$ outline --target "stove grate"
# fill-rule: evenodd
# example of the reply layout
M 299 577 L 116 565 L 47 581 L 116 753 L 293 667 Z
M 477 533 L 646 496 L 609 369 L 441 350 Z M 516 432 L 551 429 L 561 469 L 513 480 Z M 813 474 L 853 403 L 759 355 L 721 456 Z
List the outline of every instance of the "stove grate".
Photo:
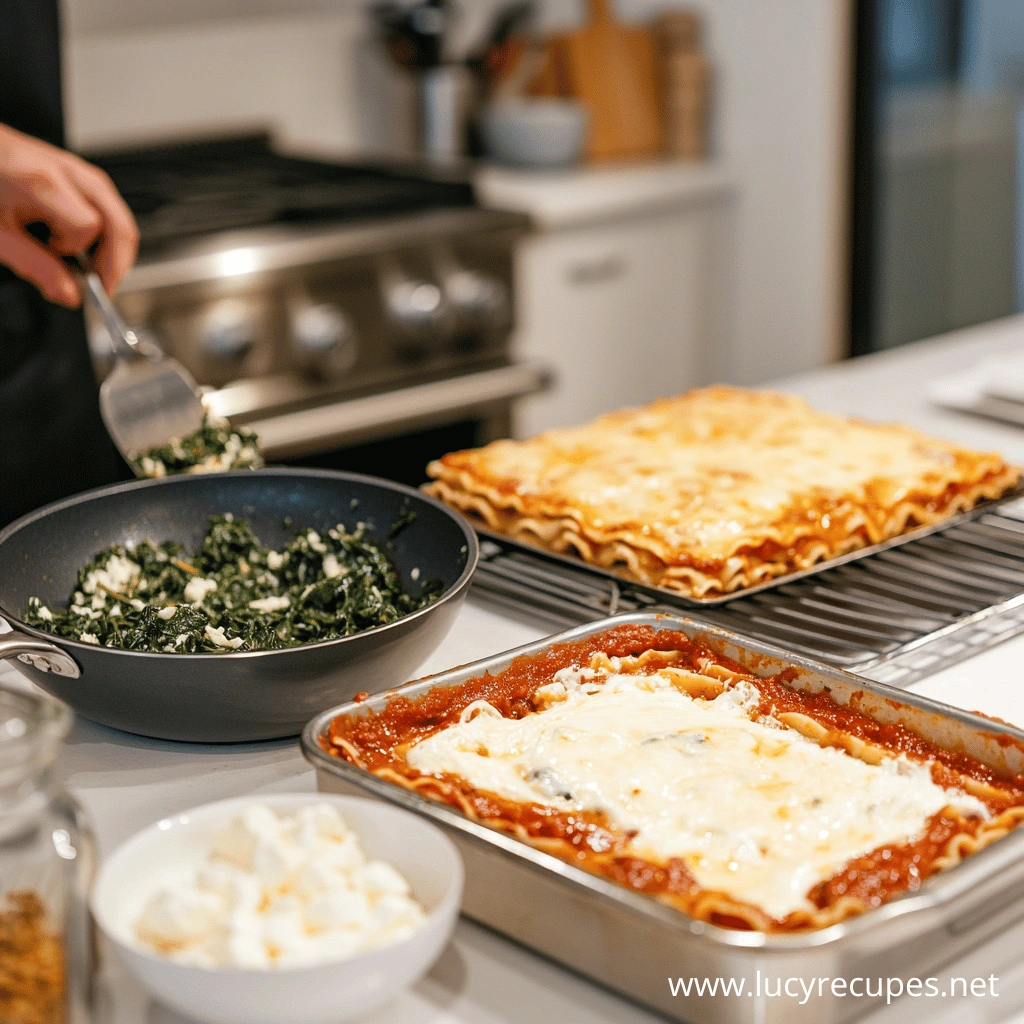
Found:
M 178 239 L 224 230 L 260 227 L 275 223 L 304 224 L 358 220 L 443 208 L 474 206 L 476 197 L 471 183 L 456 176 L 368 163 L 342 164 L 291 156 L 273 150 L 269 136 L 260 134 L 176 144 L 156 145 L 114 153 L 94 154 L 89 158 L 109 174 L 137 218 L 144 250 Z
M 700 609 L 666 595 L 662 602 L 622 581 L 617 582 L 552 562 L 489 539 L 482 541 L 481 559 L 474 584 L 476 592 L 514 612 L 534 616 L 561 627 L 627 611 L 646 610 L 685 611 L 692 618 L 715 624 L 880 681 L 902 687 L 1024 631 L 1024 500 L 1016 500 L 948 529 L 756 594 Z

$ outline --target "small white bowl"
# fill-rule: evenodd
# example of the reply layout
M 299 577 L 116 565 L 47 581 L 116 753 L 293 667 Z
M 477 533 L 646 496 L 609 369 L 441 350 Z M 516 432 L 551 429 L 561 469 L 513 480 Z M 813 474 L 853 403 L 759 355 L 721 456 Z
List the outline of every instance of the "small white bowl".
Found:
M 581 157 L 586 142 L 589 120 L 587 108 L 575 100 L 552 98 L 525 98 L 496 101 L 485 110 L 481 119 L 481 130 L 488 156 L 502 163 L 534 169 L 567 167 L 576 164 Z
M 198 1020 L 219 1024 L 338 1024 L 366 1014 L 417 981 L 430 968 L 448 942 L 458 917 L 463 883 L 463 867 L 457 849 L 439 829 L 407 811 L 367 799 L 319 793 L 257 795 L 206 804 L 153 824 L 124 843 L 105 860 L 92 890 L 91 905 L 95 919 L 129 971 L 156 999 Z M 410 937 L 374 951 L 312 967 L 268 970 L 212 969 L 184 965 L 147 951 L 134 936 L 133 924 L 167 872 L 199 862 L 236 813 L 255 803 L 281 811 L 324 802 L 334 805 L 358 837 L 368 858 L 385 860 L 405 876 L 428 917 Z

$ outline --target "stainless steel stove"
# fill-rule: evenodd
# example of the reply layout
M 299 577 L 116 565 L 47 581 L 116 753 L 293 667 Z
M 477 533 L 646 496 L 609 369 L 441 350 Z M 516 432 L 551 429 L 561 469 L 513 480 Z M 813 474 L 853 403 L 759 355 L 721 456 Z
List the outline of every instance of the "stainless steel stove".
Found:
M 522 215 L 479 208 L 466 180 L 373 165 L 341 165 L 275 153 L 265 136 L 257 136 L 92 156 L 112 177 L 138 218 L 142 239 L 140 258 L 116 298 L 130 324 L 151 335 L 210 389 L 210 407 L 234 421 L 255 427 L 270 458 L 347 465 L 343 452 L 354 446 L 433 429 L 439 450 L 483 442 L 508 432 L 511 402 L 545 386 L 544 369 L 512 360 L 510 342 L 513 326 L 513 247 L 529 225 Z M 99 324 L 89 326 L 99 374 L 109 367 L 109 342 Z M 379 452 L 380 471 L 387 473 L 388 456 Z

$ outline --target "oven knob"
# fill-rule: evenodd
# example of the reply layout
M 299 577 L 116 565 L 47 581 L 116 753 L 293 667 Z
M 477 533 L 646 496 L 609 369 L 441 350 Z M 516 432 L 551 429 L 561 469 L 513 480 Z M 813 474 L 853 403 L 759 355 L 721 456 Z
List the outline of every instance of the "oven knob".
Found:
M 414 280 L 403 280 L 392 285 L 386 292 L 386 303 L 390 318 L 412 336 L 422 336 L 437 333 L 447 318 L 447 310 L 444 295 L 436 284 Z
M 312 354 L 324 354 L 343 345 L 350 340 L 353 332 L 351 321 L 346 314 L 332 304 L 305 305 L 293 315 L 292 326 L 292 334 L 295 345 Z
M 221 359 L 236 359 L 241 357 L 257 342 L 257 328 L 253 311 L 245 302 L 234 299 L 227 299 L 217 303 L 208 310 L 202 324 L 202 345 L 206 355 Z
M 355 330 L 349 317 L 336 306 L 327 301 L 316 305 L 305 304 L 293 309 L 291 316 L 292 328 L 292 340 L 300 364 L 315 372 L 350 370 L 354 365 L 359 353 L 355 340 Z
M 509 307 L 508 290 L 502 282 L 494 278 L 469 270 L 456 270 L 445 277 L 444 284 L 445 297 L 464 318 L 489 326 L 499 326 L 507 319 Z

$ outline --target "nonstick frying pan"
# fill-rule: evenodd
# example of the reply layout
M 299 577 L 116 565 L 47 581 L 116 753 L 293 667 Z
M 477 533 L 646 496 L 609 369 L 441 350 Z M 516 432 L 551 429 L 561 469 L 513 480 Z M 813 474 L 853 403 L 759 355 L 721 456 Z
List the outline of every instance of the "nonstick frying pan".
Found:
M 121 484 L 87 492 L 32 512 L 0 532 L 0 614 L 14 630 L 0 635 L 0 659 L 10 659 L 21 672 L 84 716 L 105 725 L 150 737 L 193 742 L 255 741 L 296 735 L 313 715 L 362 691 L 376 692 L 404 682 L 446 635 L 466 594 L 479 555 L 475 534 L 461 516 L 412 488 L 365 476 L 322 470 L 275 469 L 207 475 L 190 475 Z M 109 545 L 174 539 L 194 551 L 207 530 L 209 516 L 230 513 L 248 520 L 263 543 L 278 549 L 298 530 L 310 527 L 320 532 L 342 523 L 349 529 L 366 522 L 380 544 L 405 506 L 416 516 L 388 547 L 405 589 L 414 594 L 425 580 L 440 579 L 447 587 L 439 600 L 395 622 L 341 639 L 275 651 L 211 654 L 142 653 L 59 639 L 25 624 L 22 617 L 31 595 L 62 607 L 73 589 L 78 569 Z

